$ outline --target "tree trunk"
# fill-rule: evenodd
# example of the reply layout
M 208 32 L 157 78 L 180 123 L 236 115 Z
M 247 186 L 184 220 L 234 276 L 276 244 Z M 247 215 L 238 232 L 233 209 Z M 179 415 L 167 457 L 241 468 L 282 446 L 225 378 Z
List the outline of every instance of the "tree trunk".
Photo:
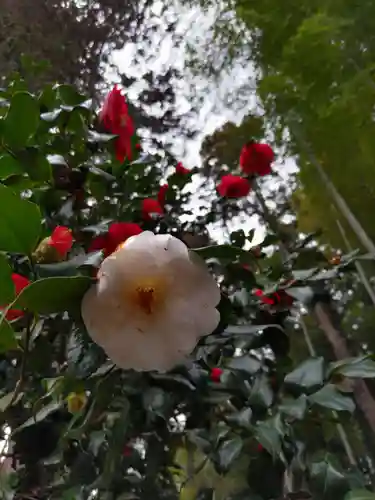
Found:
M 318 321 L 328 340 L 331 345 L 336 358 L 339 360 L 351 357 L 351 354 L 345 338 L 340 328 L 340 321 L 337 315 L 329 305 L 318 302 L 314 307 L 314 312 Z M 362 413 L 373 434 L 372 439 L 375 445 L 375 402 L 364 380 L 360 379 L 356 379 L 350 382 L 350 383 L 357 406 Z

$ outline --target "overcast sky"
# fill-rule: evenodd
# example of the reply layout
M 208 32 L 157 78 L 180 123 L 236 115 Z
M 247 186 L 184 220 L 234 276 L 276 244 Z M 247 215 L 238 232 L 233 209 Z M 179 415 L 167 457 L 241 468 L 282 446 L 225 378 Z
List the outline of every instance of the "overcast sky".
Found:
M 218 80 L 192 74 L 187 63 L 189 45 L 193 47 L 199 57 L 206 58 L 206 45 L 212 38 L 212 26 L 219 7 L 204 11 L 198 7 L 190 8 L 182 6 L 176 1 L 162 16 L 162 3 L 156 0 L 150 13 L 149 22 L 158 28 L 152 33 L 152 39 L 147 50 L 147 59 L 135 56 L 135 45 L 131 43 L 112 54 L 113 61 L 120 71 L 129 76 L 137 77 L 150 69 L 161 75 L 169 68 L 173 67 L 181 71 L 185 77 L 176 83 L 177 109 L 182 116 L 188 114 L 192 103 L 197 96 L 202 97 L 202 104 L 198 113 L 193 115 L 191 119 L 201 132 L 196 140 L 187 140 L 183 138 L 174 138 L 173 153 L 188 167 L 199 166 L 201 162 L 199 152 L 203 138 L 211 134 L 229 120 L 239 124 L 249 111 L 261 112 L 261 107 L 255 91 L 250 90 L 255 87 L 254 76 L 254 67 L 244 58 L 239 58 L 228 71 L 222 71 Z M 290 172 L 297 170 L 293 159 L 288 159 L 275 167 L 282 179 L 286 182 Z M 173 33 L 167 33 L 165 19 L 177 21 L 176 33 L 183 34 L 184 42 L 177 47 L 174 42 Z M 259 227 L 257 217 L 236 218 L 233 222 L 234 227 L 244 227 L 248 230 L 253 227 Z M 127 95 L 134 100 L 143 87 L 134 85 L 130 92 L 127 88 Z M 212 228 L 216 239 L 223 240 L 222 229 Z M 197 187 L 200 182 L 196 178 L 193 182 Z M 115 75 L 109 74 L 109 79 L 116 79 Z M 263 231 L 260 231 L 257 240 L 262 237 Z

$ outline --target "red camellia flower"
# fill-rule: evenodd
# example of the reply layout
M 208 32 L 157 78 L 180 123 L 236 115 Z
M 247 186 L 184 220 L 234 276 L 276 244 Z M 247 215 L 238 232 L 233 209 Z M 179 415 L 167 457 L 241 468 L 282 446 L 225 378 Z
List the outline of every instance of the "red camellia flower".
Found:
M 163 206 L 165 205 L 166 198 L 166 194 L 168 190 L 169 187 L 168 184 L 163 184 L 162 186 L 161 184 L 157 197 L 157 199 L 160 205 Z
M 53 247 L 62 258 L 66 258 L 67 253 L 71 250 L 74 241 L 71 230 L 64 226 L 57 226 L 49 238 L 48 243 L 49 246 Z
M 223 371 L 222 369 L 218 367 L 215 367 L 211 369 L 210 377 L 211 381 L 218 383 L 220 382 Z
M 274 153 L 272 149 L 269 145 L 261 143 L 249 143 L 242 147 L 240 158 L 240 166 L 245 174 L 255 174 L 261 176 L 267 175 L 271 173 L 271 164 L 274 159 Z
M 181 162 L 177 163 L 177 164 L 175 169 L 177 174 L 185 175 L 190 173 L 190 170 L 186 168 L 185 168 Z
M 116 223 L 112 223 L 109 227 L 107 234 L 99 236 L 93 239 L 89 247 L 88 251 L 91 252 L 102 250 L 104 251 L 104 256 L 107 257 L 113 253 L 118 247 L 122 243 L 132 236 L 138 235 L 142 232 L 142 228 L 138 224 L 129 222 L 120 222 Z
M 30 284 L 30 281 L 25 277 L 16 273 L 14 273 L 11 275 L 15 290 L 15 295 L 18 296 L 24 288 Z M 21 309 L 10 309 L 5 316 L 8 321 L 12 321 L 21 317 L 25 314 Z M 6 306 L 0 306 L 0 311 L 4 310 Z
M 142 200 L 142 214 L 144 219 L 147 220 L 152 220 L 152 214 L 156 214 L 163 215 L 164 213 L 163 207 L 161 205 L 158 200 L 149 198 Z
M 239 176 L 229 174 L 222 177 L 217 189 L 218 192 L 221 196 L 231 198 L 239 198 L 244 197 L 248 195 L 251 189 L 251 185 L 249 181 Z
M 264 449 L 264 447 L 259 443 L 258 442 L 257 448 L 258 452 L 262 452 Z
M 116 85 L 108 94 L 100 113 L 100 118 L 107 131 L 118 136 L 115 142 L 115 150 L 117 159 L 122 162 L 127 158 L 130 160 L 132 158 L 131 139 L 134 134 L 135 130 L 133 122 L 128 112 L 128 108 L 125 97 L 123 96 L 119 87 Z

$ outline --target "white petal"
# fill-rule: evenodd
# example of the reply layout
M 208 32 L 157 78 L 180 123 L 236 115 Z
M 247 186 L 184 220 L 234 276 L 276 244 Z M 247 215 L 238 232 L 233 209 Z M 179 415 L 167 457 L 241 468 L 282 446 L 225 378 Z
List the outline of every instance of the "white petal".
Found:
M 197 304 L 214 307 L 218 305 L 221 297 L 220 290 L 216 281 L 210 273 L 205 263 L 196 258 L 187 260 L 175 260 L 171 262 L 168 270 L 168 274 L 172 280 L 171 287 L 175 296 L 183 297 L 187 300 L 194 299 Z

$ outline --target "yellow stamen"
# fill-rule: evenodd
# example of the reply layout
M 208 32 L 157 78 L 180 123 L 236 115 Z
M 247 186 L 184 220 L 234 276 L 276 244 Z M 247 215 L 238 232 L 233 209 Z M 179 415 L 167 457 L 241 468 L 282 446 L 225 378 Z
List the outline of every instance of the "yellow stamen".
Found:
M 156 296 L 154 287 L 137 287 L 136 291 L 137 297 L 136 299 L 139 306 L 145 313 L 149 315 L 153 313 L 155 306 Z

